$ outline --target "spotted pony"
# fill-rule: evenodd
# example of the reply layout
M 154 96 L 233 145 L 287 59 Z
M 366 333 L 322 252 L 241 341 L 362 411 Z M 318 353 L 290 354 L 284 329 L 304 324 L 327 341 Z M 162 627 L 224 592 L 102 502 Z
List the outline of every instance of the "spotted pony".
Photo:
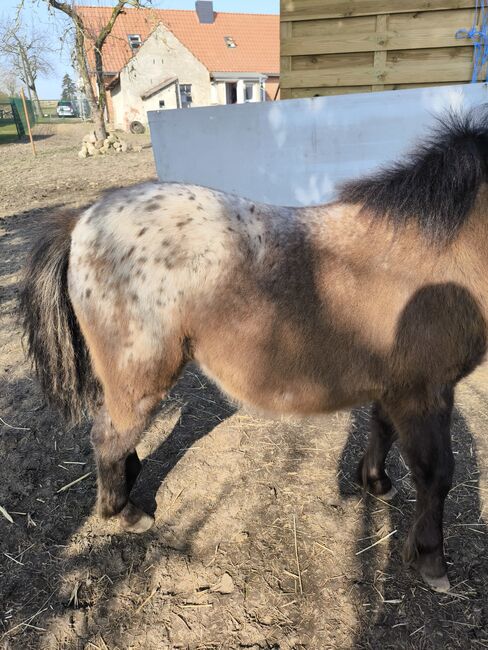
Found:
M 20 302 L 29 351 L 46 397 L 72 421 L 93 413 L 92 439 L 98 470 L 98 512 L 104 517 L 117 516 L 126 531 L 145 532 L 154 521 L 128 498 L 141 465 L 135 449 L 155 410 L 190 360 L 194 362 L 233 399 L 268 412 L 299 414 L 324 413 L 373 401 L 371 437 L 358 469 L 358 480 L 367 490 L 385 499 L 395 492 L 384 465 L 388 451 L 397 437 L 411 469 L 417 490 L 416 513 L 405 547 L 405 557 L 434 589 L 448 590 L 442 526 L 444 501 L 451 486 L 454 464 L 449 430 L 456 384 L 483 360 L 487 343 L 488 293 L 488 118 L 481 112 L 447 118 L 411 155 L 373 175 L 345 184 L 332 204 L 297 208 L 268 206 L 200 186 L 152 182 L 112 192 L 78 215 L 61 215 L 46 225 L 27 266 Z

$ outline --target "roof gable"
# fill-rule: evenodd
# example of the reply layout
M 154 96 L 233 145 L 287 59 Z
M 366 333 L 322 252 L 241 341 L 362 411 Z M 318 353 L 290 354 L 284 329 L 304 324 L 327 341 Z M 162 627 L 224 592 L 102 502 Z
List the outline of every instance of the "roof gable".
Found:
M 128 34 L 140 34 L 143 43 L 159 23 L 163 24 L 211 72 L 257 72 L 279 74 L 279 15 L 243 14 L 220 12 L 214 12 L 215 21 L 210 24 L 203 24 L 199 22 L 196 12 L 192 10 L 171 10 L 126 8 L 118 17 L 111 34 L 103 47 L 104 72 L 118 73 L 134 54 L 129 45 Z M 77 10 L 84 20 L 85 26 L 89 32 L 96 33 L 110 18 L 112 7 L 100 7 L 78 6 Z M 228 47 L 224 37 L 231 37 L 237 47 Z M 93 65 L 92 58 L 89 53 L 90 64 Z

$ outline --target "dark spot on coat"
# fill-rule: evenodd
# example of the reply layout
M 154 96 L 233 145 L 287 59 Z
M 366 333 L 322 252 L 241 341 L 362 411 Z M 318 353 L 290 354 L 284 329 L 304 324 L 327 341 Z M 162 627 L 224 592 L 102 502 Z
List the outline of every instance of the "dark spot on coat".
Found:
M 119 213 L 123 211 L 124 207 L 125 206 L 121 205 L 118 207 L 118 211 Z
M 137 261 L 138 262 L 142 264 L 145 264 L 147 261 L 147 257 L 143 256 L 142 256 L 138 258 Z
M 238 212 L 236 216 L 238 221 L 241 221 L 241 216 Z
M 255 205 L 254 204 L 249 207 L 251 208 L 249 208 L 251 213 L 254 213 L 255 209 Z
M 148 202 L 148 204 L 146 204 L 145 210 L 148 211 L 154 211 L 160 209 L 161 206 L 157 203 L 153 202 Z
M 154 258 L 154 262 L 157 264 L 161 263 L 162 259 L 160 256 L 158 256 Z
M 166 247 L 170 245 L 170 240 L 166 239 L 164 239 L 161 244 L 164 247 Z
M 130 292 L 129 296 L 132 302 L 137 303 L 139 300 L 138 295 L 134 292 Z
M 204 209 L 202 205 L 200 204 L 198 204 L 197 207 L 198 210 L 202 210 Z
M 135 246 L 132 246 L 123 257 L 123 259 L 127 259 L 131 257 L 135 250 Z
M 197 197 L 193 194 L 190 194 L 189 196 L 189 200 L 195 200 L 196 198 Z
M 91 289 L 89 288 L 87 288 L 85 294 L 86 298 L 89 298 L 91 294 Z
M 188 217 L 186 220 L 178 222 L 176 224 L 177 227 L 180 228 L 186 225 L 187 225 L 193 221 L 193 219 L 192 217 Z
M 137 237 L 141 237 L 147 230 L 147 229 L 148 228 L 144 227 L 138 232 Z

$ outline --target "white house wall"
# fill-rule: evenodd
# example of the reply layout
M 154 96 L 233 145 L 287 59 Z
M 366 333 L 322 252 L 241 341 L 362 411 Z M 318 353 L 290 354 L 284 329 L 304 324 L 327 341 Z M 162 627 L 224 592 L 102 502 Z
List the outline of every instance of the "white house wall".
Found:
M 176 108 L 176 98 L 174 85 L 157 93 L 143 102 L 140 96 L 166 79 L 175 75 L 181 84 L 192 84 L 192 97 L 194 106 L 203 106 L 211 104 L 211 88 L 209 72 L 197 58 L 167 29 L 160 24 L 147 39 L 137 53 L 120 72 L 120 86 L 112 92 L 114 119 L 115 127 L 127 130 L 130 123 L 135 120 L 147 124 L 147 110 L 159 109 L 159 100 L 164 99 L 166 108 Z

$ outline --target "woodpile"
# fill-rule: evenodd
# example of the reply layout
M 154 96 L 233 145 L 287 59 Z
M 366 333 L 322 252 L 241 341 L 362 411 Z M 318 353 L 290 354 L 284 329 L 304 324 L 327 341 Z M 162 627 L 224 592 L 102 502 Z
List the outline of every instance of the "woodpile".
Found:
M 134 149 L 130 144 L 123 140 L 114 132 L 110 132 L 108 136 L 103 140 L 97 140 L 94 132 L 89 132 L 83 139 L 81 148 L 77 155 L 81 158 L 93 157 L 113 153 L 124 153 Z

